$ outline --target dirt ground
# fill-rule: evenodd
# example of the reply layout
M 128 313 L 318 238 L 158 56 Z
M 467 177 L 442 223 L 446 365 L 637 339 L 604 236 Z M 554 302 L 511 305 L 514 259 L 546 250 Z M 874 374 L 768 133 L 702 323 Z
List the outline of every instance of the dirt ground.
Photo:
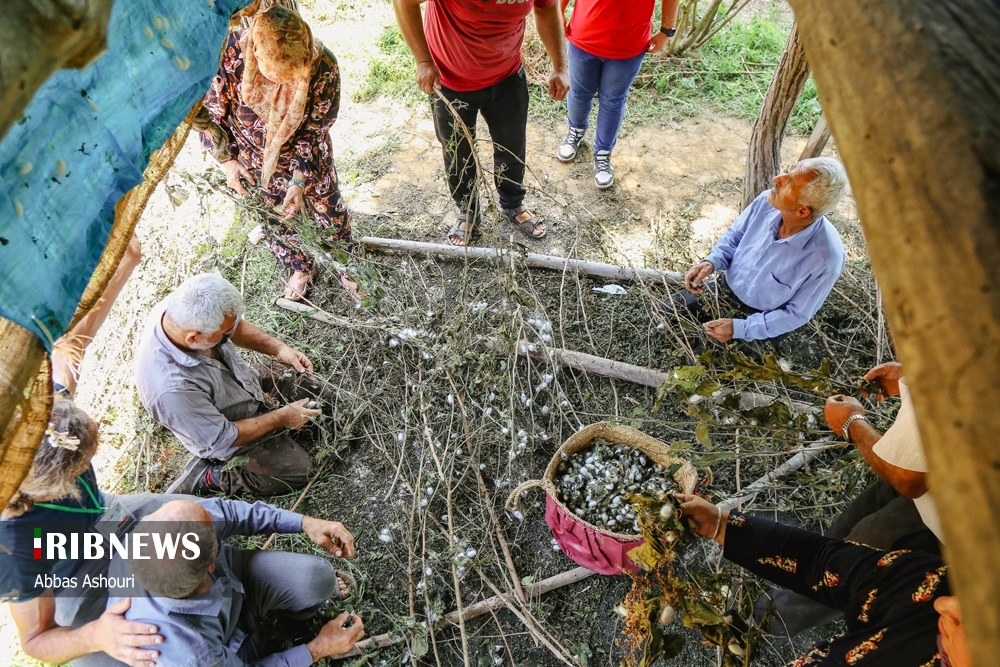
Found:
M 678 360 L 648 318 L 649 293 L 633 288 L 619 299 L 590 291 L 604 282 L 584 279 L 568 288 L 558 274 L 546 275 L 378 255 L 363 260 L 389 291 L 371 311 L 356 310 L 342 292 L 321 279 L 313 300 L 329 312 L 384 328 L 379 332 L 333 330 L 274 309 L 284 277 L 261 246 L 249 246 L 234 203 L 221 193 L 204 188 L 197 176 L 215 168 L 192 135 L 165 184 L 157 189 L 137 229 L 144 257 L 86 357 L 77 402 L 102 424 L 102 448 L 94 462 L 103 488 L 115 491 L 162 490 L 185 457 L 171 437 L 153 424 L 138 403 L 132 379 L 133 352 L 151 307 L 189 274 L 217 268 L 241 288 L 255 322 L 318 356 L 324 378 L 340 392 L 331 437 L 321 436 L 312 452 L 333 462 L 312 489 L 301 510 L 340 519 L 354 530 L 361 555 L 353 567 L 364 588 L 349 604 L 364 614 L 372 632 L 398 631 L 413 610 L 414 569 L 433 568 L 437 591 L 416 607 L 416 621 L 455 608 L 448 564 L 454 548 L 433 524 L 451 518 L 458 538 L 497 547 L 483 528 L 501 529 L 511 544 L 515 564 L 525 583 L 572 568 L 573 563 L 552 548 L 539 491 L 526 497 L 521 519 L 502 511 L 501 502 L 517 483 L 538 476 L 557 445 L 580 424 L 609 418 L 631 422 L 663 440 L 691 439 L 694 423 L 676 405 L 655 418 L 648 413 L 656 391 L 575 374 L 559 375 L 571 412 L 547 415 L 517 404 L 516 388 L 536 384 L 543 369 L 526 367 L 500 354 L 479 354 L 465 367 L 445 361 L 438 367 L 416 353 L 445 356 L 455 351 L 440 341 L 465 323 L 508 336 L 531 311 L 551 314 L 568 346 L 641 365 L 667 368 Z M 738 212 L 750 124 L 706 112 L 683 121 L 627 127 L 614 153 L 617 185 L 604 193 L 595 189 L 589 147 L 574 164 L 562 165 L 554 157 L 564 129 L 532 118 L 528 126 L 529 206 L 547 222 L 548 237 L 534 244 L 514 235 L 513 242 L 537 252 L 677 271 L 703 255 Z M 357 86 L 381 29 L 392 20 L 388 3 L 303 1 L 317 34 L 338 54 L 345 82 L 341 112 L 332 134 L 342 191 L 354 216 L 355 235 L 389 237 L 442 243 L 455 216 L 427 106 L 382 98 L 368 104 L 351 101 L 350 86 Z M 595 577 L 535 601 L 530 608 L 579 665 L 618 665 L 620 622 L 612 612 L 629 588 L 626 578 Z M 470 654 L 477 667 L 502 664 L 523 667 L 561 664 L 507 611 L 469 624 Z M 815 368 L 823 357 L 839 357 L 836 372 L 844 378 L 876 357 L 868 350 L 859 350 L 849 304 L 839 298 L 794 347 L 797 361 Z M 864 291 L 867 312 L 876 311 L 853 199 L 848 195 L 831 216 L 849 246 L 849 271 L 839 284 L 846 292 Z M 832 453 L 816 468 L 774 490 L 758 507 L 776 513 L 805 498 L 835 472 L 860 480 L 856 463 Z M 455 407 L 444 404 L 448 382 L 456 382 L 477 412 L 470 443 L 462 453 L 444 437 L 459 432 Z M 422 663 L 463 664 L 459 632 L 446 629 Z M 421 441 L 421 424 L 429 424 L 444 441 L 449 475 L 428 474 L 423 465 L 433 447 Z M 491 594 L 485 578 L 502 581 L 502 561 L 481 560 L 484 578 L 469 578 L 462 596 L 466 604 Z M 716 665 L 716 649 L 705 649 L 691 634 L 685 654 L 670 664 Z M 473 472 L 478 462 L 501 517 L 497 525 L 485 517 Z M 0 617 L 0 652 L 25 665 L 34 664 L 15 651 L 15 636 L 5 610 Z M 427 343 L 393 346 L 384 331 L 407 326 L 427 331 Z M 740 468 L 725 460 L 715 466 L 719 493 L 733 493 Z M 414 534 L 415 496 L 429 482 L 436 491 Z M 370 657 L 369 665 L 398 664 L 408 656 L 405 644 Z M 485 228 L 481 244 L 510 244 L 510 226 Z M 507 461 L 518 428 L 531 431 L 530 451 Z M 382 416 L 344 431 L 345 415 L 364 407 Z M 783 163 L 794 162 L 806 138 L 789 136 L 783 148 Z M 795 650 L 775 641 L 763 663 L 778 664 Z M 764 457 L 742 469 L 745 480 L 783 459 Z M 313 629 L 278 627 L 275 639 L 280 644 Z M 274 548 L 308 549 L 301 539 L 281 538 Z M 555 389 L 537 395 L 553 407 L 559 399 Z M 402 405 L 390 389 L 410 386 Z M 385 528 L 395 536 L 391 545 L 378 539 Z M 733 445 L 727 434 L 716 444 L 724 450 Z M 832 512 L 823 496 L 813 504 Z M 276 500 L 288 507 L 295 495 Z

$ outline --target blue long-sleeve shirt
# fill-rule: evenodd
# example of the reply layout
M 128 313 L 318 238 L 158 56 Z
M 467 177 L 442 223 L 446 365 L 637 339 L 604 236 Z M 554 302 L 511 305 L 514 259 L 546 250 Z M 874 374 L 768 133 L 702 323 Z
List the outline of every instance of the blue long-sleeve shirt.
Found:
M 758 311 L 744 319 L 733 319 L 734 339 L 755 340 L 772 338 L 793 331 L 808 322 L 818 311 L 845 267 L 846 254 L 838 233 L 826 217 L 820 217 L 805 229 L 785 239 L 776 239 L 781 222 L 781 213 L 768 202 L 765 190 L 736 219 L 705 259 L 713 264 L 716 271 L 727 270 L 727 283 L 737 297 L 746 305 Z
M 156 661 L 158 667 L 243 667 L 248 664 L 237 655 L 246 635 L 237 625 L 244 600 L 244 590 L 235 571 L 233 560 L 236 550 L 221 542 L 230 536 L 301 532 L 303 516 L 259 501 L 252 504 L 222 499 L 198 499 L 212 517 L 220 542 L 214 574 L 215 584 L 205 593 L 194 598 L 178 599 L 155 597 L 145 592 L 127 589 L 109 589 L 109 605 L 130 594 L 132 598 L 131 608 L 124 614 L 128 620 L 147 622 L 156 625 L 164 640 L 162 644 L 146 647 L 161 652 Z M 313 661 L 309 649 L 303 644 L 264 657 L 251 663 L 252 667 L 308 667 Z M 115 559 L 108 573 L 111 578 L 127 577 L 129 573 L 124 561 Z

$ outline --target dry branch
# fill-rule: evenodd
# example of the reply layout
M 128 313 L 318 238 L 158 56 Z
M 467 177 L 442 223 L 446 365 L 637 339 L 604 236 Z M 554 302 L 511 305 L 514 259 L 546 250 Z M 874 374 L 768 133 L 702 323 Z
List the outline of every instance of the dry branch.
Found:
M 547 348 L 519 339 L 516 344 L 517 354 L 545 361 L 550 360 L 567 367 L 654 388 L 658 388 L 671 377 L 670 373 L 638 366 L 563 348 Z M 322 310 L 299 302 L 278 298 L 275 305 L 327 324 L 355 329 L 358 325 L 348 320 L 334 316 Z M 740 392 L 740 409 L 746 409 L 767 405 L 774 401 L 783 399 L 753 392 Z M 789 401 L 789 405 L 800 413 L 818 412 L 818 408 L 809 404 L 797 401 Z M 500 344 L 496 337 L 483 337 L 477 342 L 484 347 L 495 348 Z M 719 403 L 728 392 L 724 389 L 721 394 L 708 400 Z
M 362 237 L 358 240 L 367 248 L 403 253 L 423 253 L 451 258 L 472 259 L 494 259 L 505 260 L 516 257 L 520 258 L 527 267 L 563 271 L 569 270 L 608 279 L 679 284 L 683 283 L 683 275 L 678 272 L 667 272 L 642 268 L 636 269 L 629 267 L 534 253 L 521 253 L 514 251 L 496 248 L 462 247 L 413 241 L 367 237 Z
M 830 448 L 830 444 L 824 442 L 813 445 L 798 452 L 776 469 L 768 473 L 744 489 L 741 495 L 726 500 L 719 504 L 723 509 L 732 509 L 749 502 L 761 491 L 765 489 L 782 477 L 801 468 L 814 459 L 823 451 Z
M 517 599 L 514 591 L 482 600 L 465 608 L 461 615 L 457 610 L 450 612 L 435 624 L 435 628 L 442 629 L 452 626 L 458 626 L 461 622 L 484 615 L 512 603 Z M 530 585 L 523 589 L 527 596 L 538 596 L 582 580 L 595 574 L 593 571 L 578 567 Z M 370 649 L 383 647 L 404 641 L 408 636 L 392 633 L 386 633 L 361 641 L 350 651 L 329 657 L 335 660 L 359 655 Z

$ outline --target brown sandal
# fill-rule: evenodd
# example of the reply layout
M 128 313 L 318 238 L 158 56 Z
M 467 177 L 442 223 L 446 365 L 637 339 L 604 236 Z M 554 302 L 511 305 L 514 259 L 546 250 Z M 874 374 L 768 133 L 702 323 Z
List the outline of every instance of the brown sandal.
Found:
M 534 215 L 527 220 L 523 221 L 518 220 L 517 216 L 529 210 L 526 206 L 522 205 L 517 208 L 506 208 L 502 209 L 509 222 L 515 226 L 526 237 L 533 240 L 538 240 L 544 238 L 547 232 L 544 228 L 542 233 L 537 235 L 534 233 L 542 223 L 542 219 Z

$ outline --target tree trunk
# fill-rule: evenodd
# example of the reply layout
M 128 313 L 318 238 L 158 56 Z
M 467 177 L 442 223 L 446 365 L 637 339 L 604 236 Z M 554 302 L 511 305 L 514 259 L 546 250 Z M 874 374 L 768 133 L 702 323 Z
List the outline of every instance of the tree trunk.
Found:
M 762 191 L 771 187 L 772 178 L 780 172 L 780 151 L 787 124 L 809 75 L 809 63 L 798 36 L 797 26 L 793 25 L 783 54 L 767 92 L 751 135 L 745 171 L 745 181 L 740 210 L 746 208 Z
M 980 667 L 995 664 L 1000 653 L 1000 355 L 1000 39 L 1000 3 L 977 0 L 840 0 L 833 2 L 790 0 L 826 113 L 850 179 L 895 342 L 910 385 L 930 469 L 929 482 L 941 513 L 952 585 L 960 598 L 974 663 Z
M 58 69 L 65 67 L 82 68 L 104 51 L 108 22 L 113 0 L 5 0 L 0 25 L 0 139 L 4 136 L 11 124 L 19 119 L 37 89 Z

